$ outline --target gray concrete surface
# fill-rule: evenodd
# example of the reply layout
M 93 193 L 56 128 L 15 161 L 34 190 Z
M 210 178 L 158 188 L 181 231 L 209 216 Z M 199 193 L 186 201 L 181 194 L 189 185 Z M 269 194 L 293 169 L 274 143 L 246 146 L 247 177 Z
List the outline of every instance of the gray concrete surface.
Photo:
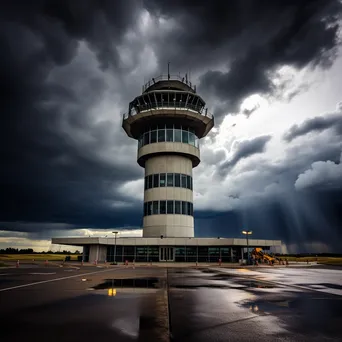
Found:
M 318 341 L 341 341 L 342 331 L 342 298 L 338 293 L 334 294 L 329 293 L 330 288 L 342 289 L 342 273 L 338 270 L 325 272 L 325 268 L 261 269 L 256 270 L 243 268 L 235 269 L 211 269 L 206 270 L 174 269 L 168 272 L 170 317 L 170 326 L 174 341 Z
M 1 340 L 8 341 L 86 341 L 102 340 L 121 341 L 169 341 L 168 334 L 168 317 L 166 287 L 166 269 L 146 269 L 104 268 L 88 267 L 83 269 L 45 268 L 34 268 L 4 269 L 0 271 L 0 322 Z M 124 288 L 118 288 L 115 296 L 108 296 L 108 288 L 117 288 L 112 279 L 133 278 L 138 277 L 152 277 L 158 280 L 158 289 L 132 288 L 128 291 Z
M 340 341 L 342 334 L 341 320 L 342 316 L 342 270 L 321 267 L 301 268 L 220 268 L 216 267 L 196 269 L 188 268 L 135 267 L 137 268 L 113 267 L 107 268 L 91 266 L 81 268 L 32 266 L 33 267 L 0 269 L 0 324 L 1 338 L 5 341 L 87 341 L 100 340 L 125 341 L 328 341 Z

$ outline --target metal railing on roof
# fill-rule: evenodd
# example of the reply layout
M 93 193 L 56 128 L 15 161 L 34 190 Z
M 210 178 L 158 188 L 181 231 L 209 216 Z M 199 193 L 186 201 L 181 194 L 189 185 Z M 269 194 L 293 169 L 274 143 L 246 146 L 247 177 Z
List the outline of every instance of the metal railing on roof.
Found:
M 169 81 L 175 80 L 179 81 L 185 84 L 189 87 L 195 92 L 196 92 L 196 85 L 192 84 L 188 79 L 187 76 L 183 77 L 179 75 L 161 75 L 153 78 L 143 85 L 142 90 L 142 92 L 145 92 L 147 88 L 148 88 L 159 81 L 164 81 L 171 80 Z
M 164 101 L 162 102 L 158 102 L 150 104 L 142 105 L 141 104 L 138 108 L 132 107 L 130 113 L 124 113 L 123 115 L 123 119 L 127 119 L 129 116 L 133 116 L 139 113 L 147 111 L 151 111 L 161 109 L 170 109 L 187 110 L 200 115 L 205 116 L 212 119 L 214 117 L 213 114 L 209 113 L 207 109 L 208 108 L 205 108 L 194 105 L 189 104 L 189 102 L 185 107 L 184 103 L 180 104 L 178 102 L 174 101 L 170 102 Z

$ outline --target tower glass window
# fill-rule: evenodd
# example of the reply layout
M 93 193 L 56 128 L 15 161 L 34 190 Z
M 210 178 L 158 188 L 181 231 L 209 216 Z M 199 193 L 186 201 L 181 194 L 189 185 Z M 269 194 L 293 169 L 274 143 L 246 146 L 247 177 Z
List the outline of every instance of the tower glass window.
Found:
M 188 208 L 188 203 L 190 202 L 182 201 L 182 214 L 185 215 L 189 215 L 187 208 Z
M 192 206 L 192 202 L 181 201 L 165 200 L 161 200 L 159 201 L 155 201 L 145 202 L 144 205 L 144 216 L 163 214 L 179 214 L 184 215 L 193 216 Z
M 181 214 L 181 201 L 175 201 L 175 214 Z
M 173 214 L 174 212 L 174 201 L 172 200 L 168 200 L 167 203 L 167 214 Z
M 167 176 L 167 187 L 173 187 L 174 174 L 172 173 L 168 173 Z
M 183 127 L 179 125 L 167 124 L 163 124 L 159 125 L 154 125 L 150 127 L 147 131 L 143 133 L 139 139 L 138 147 L 140 148 L 145 145 L 152 143 L 163 142 L 176 142 L 190 144 L 198 148 L 199 146 L 199 141 L 195 134 L 193 130 L 186 127 Z
M 181 176 L 181 187 L 183 188 L 187 188 L 187 183 L 186 185 L 187 181 L 186 183 L 187 177 L 187 176 L 183 174 Z
M 182 131 L 179 129 L 175 129 L 174 132 L 174 142 L 182 142 Z
M 144 132 L 143 145 L 149 144 L 150 143 L 149 136 L 149 132 L 146 132 L 145 134 Z
M 166 214 L 166 202 L 167 201 L 164 200 L 160 201 L 159 208 L 159 213 L 162 214 Z
M 189 143 L 189 135 L 188 137 L 189 132 L 188 131 L 182 130 L 182 142 L 185 143 Z
M 156 174 L 150 175 L 145 177 L 145 181 L 144 188 L 146 190 L 153 188 L 160 187 L 180 187 L 192 190 L 192 177 L 189 175 L 180 174 L 176 173 L 163 173 L 161 174 Z
M 157 142 L 157 132 L 158 131 L 154 130 L 152 132 L 151 130 L 150 142 L 153 143 Z
M 173 134 L 173 129 L 167 129 L 166 132 L 166 141 L 168 142 L 172 142 L 174 141 Z
M 153 177 L 153 187 L 159 187 L 159 174 L 154 174 Z
M 152 215 L 153 211 L 152 208 L 152 204 L 154 203 L 150 202 L 147 202 L 147 215 Z
M 150 109 L 157 108 L 186 108 L 193 111 L 203 115 L 207 115 L 204 111 L 205 102 L 197 95 L 192 93 L 191 94 L 172 87 L 168 87 L 168 90 L 164 89 L 155 91 L 150 91 L 147 96 L 143 94 L 134 99 L 130 104 L 129 115 L 133 115 Z
M 155 215 L 159 213 L 159 201 L 153 201 L 152 204 L 152 214 Z
M 167 174 L 163 173 L 161 174 L 160 175 L 160 187 L 165 187 L 166 181 L 166 175 Z
M 158 142 L 165 142 L 165 129 L 158 129 Z
M 195 137 L 194 133 L 190 133 L 189 131 L 188 143 L 194 146 L 195 146 Z
M 181 180 L 180 182 L 181 176 L 180 174 L 175 174 L 175 187 L 180 187 L 181 185 Z
M 148 188 L 151 188 L 153 185 L 153 175 L 149 175 L 148 178 Z
M 187 179 L 186 180 L 186 184 L 188 189 L 192 189 L 191 184 L 191 178 L 188 174 L 186 177 Z

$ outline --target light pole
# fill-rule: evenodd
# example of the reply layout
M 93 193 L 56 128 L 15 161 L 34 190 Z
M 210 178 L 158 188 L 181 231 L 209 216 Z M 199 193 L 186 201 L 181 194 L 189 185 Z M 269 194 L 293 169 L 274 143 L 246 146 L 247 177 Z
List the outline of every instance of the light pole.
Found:
M 116 239 L 118 232 L 119 231 L 114 231 L 111 233 L 115 234 L 115 239 L 114 254 L 114 264 L 116 264 Z
M 252 233 L 252 231 L 248 230 L 243 230 L 242 232 L 245 236 L 246 234 L 247 244 L 247 262 L 248 266 L 250 264 L 249 249 L 249 235 L 253 234 Z
M 108 258 L 110 253 L 108 252 L 110 251 L 108 243 L 108 235 L 105 236 L 107 241 L 106 240 L 107 247 L 106 245 L 107 251 L 105 261 L 106 263 L 107 261 L 107 256 Z

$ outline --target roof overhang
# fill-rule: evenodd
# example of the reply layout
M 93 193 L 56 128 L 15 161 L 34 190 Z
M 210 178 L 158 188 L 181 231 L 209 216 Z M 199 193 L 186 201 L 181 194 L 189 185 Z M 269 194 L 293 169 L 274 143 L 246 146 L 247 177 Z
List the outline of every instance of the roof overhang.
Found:
M 135 245 L 163 246 L 167 245 L 172 246 L 238 246 L 246 247 L 246 238 L 171 238 L 154 238 L 132 237 L 118 237 L 116 240 L 116 245 Z M 65 238 L 52 238 L 52 243 L 57 244 L 77 246 L 94 245 L 114 245 L 115 241 L 114 237 L 69 237 Z M 282 244 L 281 240 L 249 239 L 249 247 L 266 247 L 281 246 Z

